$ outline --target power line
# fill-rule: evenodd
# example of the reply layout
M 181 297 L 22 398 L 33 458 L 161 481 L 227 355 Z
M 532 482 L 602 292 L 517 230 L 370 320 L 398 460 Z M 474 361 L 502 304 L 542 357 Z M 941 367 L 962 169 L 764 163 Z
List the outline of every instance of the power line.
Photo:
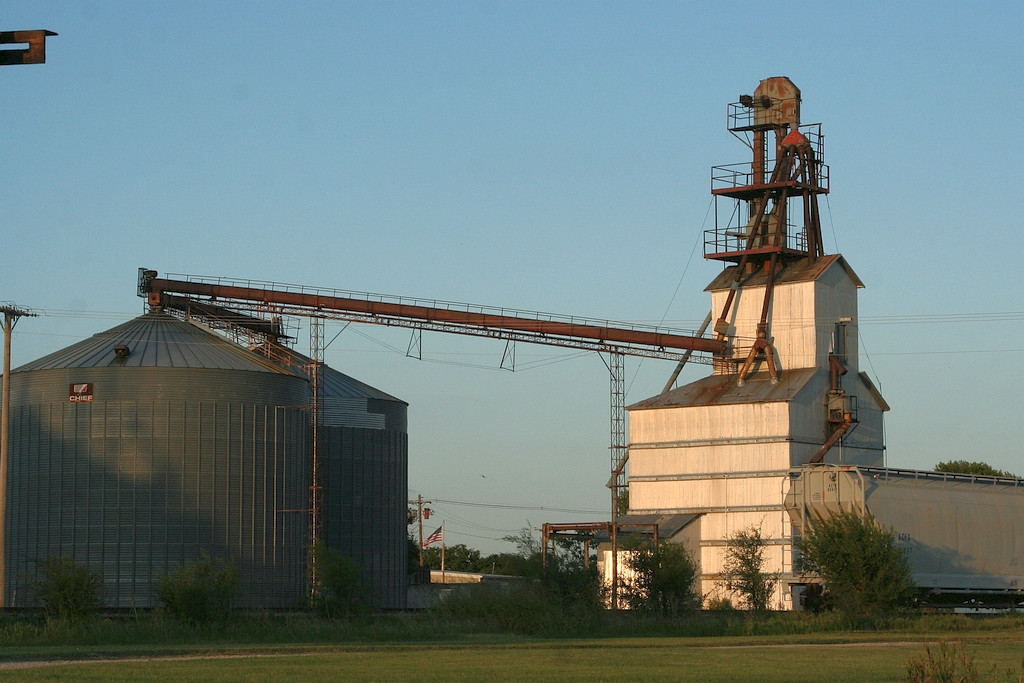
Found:
M 453 505 L 460 505 L 472 507 L 496 509 L 506 509 L 559 512 L 569 513 L 592 514 L 604 514 L 607 510 L 580 509 L 564 508 L 545 506 L 534 506 L 507 504 L 486 503 L 435 498 L 433 500 L 438 503 L 445 503 Z

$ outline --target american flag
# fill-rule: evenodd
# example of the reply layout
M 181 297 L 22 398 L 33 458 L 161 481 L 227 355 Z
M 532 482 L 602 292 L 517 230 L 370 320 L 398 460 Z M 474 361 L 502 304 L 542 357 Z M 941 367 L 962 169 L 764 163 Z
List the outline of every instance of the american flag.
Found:
M 443 523 L 442 526 L 433 532 L 430 536 L 425 539 L 422 545 L 423 547 L 427 547 L 434 543 L 443 542 Z

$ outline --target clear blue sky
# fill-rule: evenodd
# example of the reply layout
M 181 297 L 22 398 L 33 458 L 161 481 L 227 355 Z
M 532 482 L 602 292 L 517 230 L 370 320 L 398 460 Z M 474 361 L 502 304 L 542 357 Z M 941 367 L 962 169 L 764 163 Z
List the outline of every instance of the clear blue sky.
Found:
M 703 289 L 721 265 L 702 262 L 699 244 L 709 204 L 709 166 L 747 160 L 747 150 L 725 130 L 726 106 L 768 76 L 787 75 L 803 90 L 803 120 L 824 125 L 833 190 L 823 208 L 827 251 L 841 251 L 867 286 L 860 298 L 862 365 L 894 408 L 886 417 L 889 465 L 927 469 L 941 459 L 979 459 L 1023 475 L 1024 291 L 1018 268 L 1024 228 L 1018 197 L 1024 184 L 1024 40 L 1024 6 L 1010 2 L 801 3 L 593 2 L 37 2 L 2 0 L 0 30 L 51 29 L 46 65 L 0 69 L 0 233 L 4 237 L 0 297 L 45 314 L 19 323 L 13 340 L 16 366 L 137 315 L 136 270 L 232 276 L 696 328 L 710 304 Z M 512 548 L 494 540 L 531 522 L 607 519 L 608 373 L 598 356 L 520 345 L 517 373 L 498 370 L 504 343 L 427 334 L 423 362 L 404 357 L 409 332 L 354 325 L 340 334 L 325 356 L 332 366 L 410 402 L 410 495 L 520 507 L 433 506 L 447 523 L 448 541 L 492 551 Z M 673 365 L 630 360 L 628 403 L 659 392 Z M 696 365 L 685 380 L 708 373 Z

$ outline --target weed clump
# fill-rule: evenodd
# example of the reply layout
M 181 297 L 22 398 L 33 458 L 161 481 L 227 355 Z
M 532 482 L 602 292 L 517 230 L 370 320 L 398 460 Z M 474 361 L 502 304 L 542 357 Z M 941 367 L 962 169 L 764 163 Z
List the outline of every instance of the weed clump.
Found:
M 914 683 L 922 683 L 936 681 L 945 681 L 965 683 L 973 683 L 981 680 L 973 655 L 965 649 L 962 643 L 940 642 L 936 651 L 929 645 L 925 645 L 925 652 L 919 656 L 910 658 L 907 671 L 907 679 Z

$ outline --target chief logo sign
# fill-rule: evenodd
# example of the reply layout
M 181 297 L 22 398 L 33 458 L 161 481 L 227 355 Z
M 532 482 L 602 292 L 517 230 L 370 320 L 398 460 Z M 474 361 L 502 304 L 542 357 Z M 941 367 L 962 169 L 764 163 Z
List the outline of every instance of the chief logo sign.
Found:
M 93 383 L 74 383 L 69 385 L 69 398 L 70 402 L 93 402 Z

